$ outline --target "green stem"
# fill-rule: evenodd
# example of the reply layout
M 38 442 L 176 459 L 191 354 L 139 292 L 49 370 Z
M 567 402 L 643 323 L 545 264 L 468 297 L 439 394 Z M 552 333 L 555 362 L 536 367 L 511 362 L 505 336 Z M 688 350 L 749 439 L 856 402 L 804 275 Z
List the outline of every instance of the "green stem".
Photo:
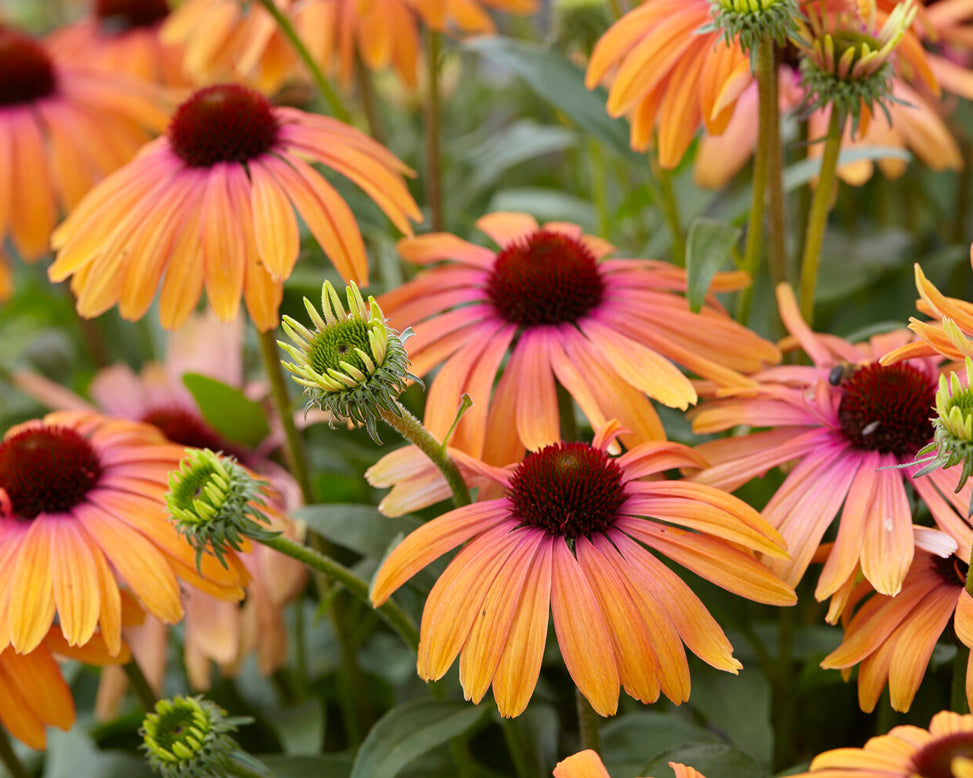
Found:
M 366 119 L 371 137 L 382 145 L 386 145 L 384 132 L 378 117 L 372 85 L 371 75 L 356 51 L 355 60 L 355 73 L 362 106 Z
M 314 570 L 324 574 L 330 579 L 341 584 L 355 597 L 371 607 L 367 583 L 354 574 L 351 570 L 334 560 L 307 546 L 298 543 L 282 535 L 260 541 L 265 545 L 302 562 Z M 419 637 L 417 630 L 408 617 L 393 601 L 389 600 L 376 610 L 394 630 L 395 629 L 410 647 L 417 650 Z
M 282 13 L 273 0 L 257 0 L 273 18 L 278 27 L 289 42 L 310 73 L 319 91 L 328 104 L 334 117 L 346 123 L 350 123 L 350 115 L 344 107 L 319 66 L 315 61 L 299 36 L 290 20 Z
M 123 665 L 123 669 L 129 681 L 129 683 L 133 691 L 138 698 L 143 708 L 148 712 L 154 711 L 157 698 L 152 688 L 136 660 L 133 655 L 131 660 Z
M 426 145 L 426 184 L 431 217 L 431 229 L 436 232 L 443 230 L 443 210 L 439 130 L 440 130 L 441 112 L 439 78 L 439 64 L 441 49 L 441 33 L 428 27 L 426 59 L 427 71 L 426 99 L 424 104 Z
M 534 778 L 541 773 L 528 738 L 524 732 L 519 719 L 502 718 L 501 725 L 507 747 L 514 765 L 517 778 Z
M 649 151 L 648 158 L 652 174 L 658 184 L 658 192 L 662 209 L 672 237 L 672 256 L 674 264 L 681 267 L 685 267 L 685 256 L 686 248 L 685 237 L 681 228 L 679 212 L 672 185 L 670 173 L 659 165 L 658 159 L 654 151 Z
M 770 133 L 771 113 L 777 111 L 777 105 L 772 103 L 771 85 L 775 80 L 773 39 L 766 35 L 757 45 L 756 68 L 755 74 L 758 87 L 758 140 L 753 163 L 752 188 L 752 199 L 743 268 L 750 275 L 751 283 L 739 295 L 736 319 L 745 326 L 749 319 L 754 287 L 759 269 L 761 255 L 768 161 L 771 143 Z
M 780 126 L 778 65 L 777 48 L 774 47 L 773 75 L 769 84 L 770 121 L 768 127 L 769 144 L 767 164 L 767 186 L 769 217 L 769 269 L 774 286 L 788 281 L 785 212 L 786 197 L 783 185 L 784 158 L 781 145 Z
M 782 608 L 778 615 L 778 634 L 777 671 L 774 676 L 773 701 L 773 710 L 775 726 L 775 765 L 788 765 L 792 763 L 792 747 L 794 706 L 793 691 L 791 687 L 793 635 L 795 616 L 792 608 Z
M 582 748 L 592 750 L 601 754 L 600 729 L 600 718 L 576 686 L 575 692 Z
M 309 474 L 305 449 L 302 440 L 297 431 L 293 416 L 293 412 L 274 331 L 269 330 L 265 332 L 258 331 L 261 355 L 265 371 L 270 382 L 272 395 L 285 435 L 285 454 L 289 468 L 300 488 L 305 504 L 314 504 L 314 497 Z
M 837 109 L 833 107 L 821 163 L 821 168 L 809 215 L 801 266 L 800 301 L 801 313 L 808 325 L 812 326 L 815 290 L 819 265 L 820 253 L 836 177 L 837 162 L 841 144 L 844 118 Z
M 957 641 L 957 653 L 954 659 L 952 679 L 950 693 L 950 710 L 959 714 L 964 715 L 970 712 L 966 689 L 966 679 L 970 649 L 959 641 Z
M 598 217 L 599 233 L 600 237 L 607 238 L 611 233 L 611 223 L 607 199 L 607 191 L 604 161 L 599 143 L 590 137 L 587 143 L 588 156 L 590 167 L 592 198 L 595 204 Z
M 444 445 L 440 444 L 415 416 L 410 412 L 396 400 L 398 414 L 379 407 L 379 412 L 384 421 L 409 442 L 417 446 L 433 463 L 443 475 L 452 492 L 454 505 L 460 507 L 471 503 L 470 493 L 461 473 Z
M 0 761 L 12 778 L 31 778 L 31 774 L 16 755 L 6 730 L 0 725 Z

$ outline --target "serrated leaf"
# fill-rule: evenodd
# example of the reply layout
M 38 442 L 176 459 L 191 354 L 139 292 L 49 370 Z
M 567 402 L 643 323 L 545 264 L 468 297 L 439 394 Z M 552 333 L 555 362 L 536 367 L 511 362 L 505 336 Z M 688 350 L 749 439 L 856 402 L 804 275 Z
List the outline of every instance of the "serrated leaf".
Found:
M 624 159 L 643 160 L 642 156 L 630 149 L 628 123 L 624 120 L 608 116 L 606 109 L 607 94 L 601 86 L 589 91 L 585 86 L 583 72 L 567 59 L 538 45 L 501 36 L 483 36 L 464 43 L 467 48 L 514 72 L 543 100 L 563 113 L 585 132 L 601 142 Z
M 771 774 L 759 765 L 747 754 L 731 746 L 722 744 L 696 744 L 679 745 L 669 749 L 646 762 L 640 769 L 638 774 L 658 778 L 672 778 L 674 771 L 667 765 L 671 761 L 687 765 L 694 768 L 707 778 L 766 778 Z
M 183 374 L 183 383 L 194 397 L 205 420 L 216 432 L 229 441 L 241 444 L 249 448 L 255 448 L 270 432 L 269 424 L 261 406 L 248 398 L 242 391 L 205 375 L 194 373 Z
M 400 534 L 407 535 L 422 523 L 410 515 L 392 518 L 382 515 L 374 506 L 336 503 L 330 504 L 304 506 L 293 513 L 294 517 L 304 521 L 314 531 L 334 543 L 367 557 L 382 558 L 392 541 Z
M 701 217 L 694 220 L 688 231 L 686 254 L 687 285 L 687 298 L 691 310 L 696 313 L 700 311 L 711 282 L 715 274 L 724 267 L 730 264 L 729 259 L 742 231 L 738 228 L 724 222 L 709 218 Z
M 412 760 L 469 729 L 488 710 L 465 702 L 433 700 L 413 700 L 393 708 L 370 730 L 357 755 L 351 778 L 392 778 Z

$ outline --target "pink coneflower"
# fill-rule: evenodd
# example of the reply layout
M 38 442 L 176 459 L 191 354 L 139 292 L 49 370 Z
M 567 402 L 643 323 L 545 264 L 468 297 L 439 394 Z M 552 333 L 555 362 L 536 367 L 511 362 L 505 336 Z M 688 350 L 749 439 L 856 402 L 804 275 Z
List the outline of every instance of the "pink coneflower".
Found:
M 685 297 L 686 271 L 660 261 L 608 258 L 614 249 L 605 241 L 582 233 L 580 226 L 563 223 L 538 224 L 531 216 L 522 213 L 493 213 L 476 223 L 500 248 L 494 251 L 443 232 L 399 241 L 402 258 L 419 265 L 443 263 L 378 300 L 398 330 L 412 325 L 416 335 L 407 344 L 414 374 L 421 376 L 443 363 L 429 391 L 425 423 L 440 438 L 450 428 L 463 392 L 474 400 L 450 442 L 456 447 L 495 464 L 519 460 L 524 446 L 533 450 L 560 439 L 556 383 L 569 393 L 595 428 L 616 417 L 632 435 L 622 439 L 627 444 L 665 436 L 648 396 L 671 407 L 685 408 L 697 399 L 692 385 L 673 362 L 721 383 L 747 383 L 737 371 L 749 373 L 780 358 L 775 346 L 735 323 L 713 297 L 708 297 L 699 314 L 691 311 Z M 712 289 L 725 292 L 746 282 L 745 273 L 717 276 Z M 509 354 L 498 385 L 493 389 L 503 360 Z
M 0 251 L 8 235 L 18 256 L 31 262 L 48 251 L 50 235 L 62 212 L 71 211 L 98 180 L 126 163 L 152 135 L 164 129 L 168 115 L 157 94 L 149 85 L 90 70 L 58 57 L 41 42 L 0 24 Z
M 194 309 L 205 287 L 211 307 L 224 322 L 235 317 L 242 298 L 255 325 L 263 332 L 276 326 L 283 282 L 293 270 L 301 246 L 295 209 L 343 277 L 367 284 L 367 258 L 355 216 L 343 198 L 308 162 L 322 163 L 352 180 L 372 198 L 402 232 L 411 234 L 410 219 L 422 219 L 402 177 L 411 171 L 389 151 L 358 130 L 334 119 L 274 105 L 259 93 L 234 83 L 200 89 L 179 107 L 165 136 L 146 145 L 135 160 L 97 187 L 55 232 L 51 242 L 60 251 L 48 274 L 55 282 L 71 277 L 79 314 L 90 318 L 117 304 L 124 319 L 141 319 L 161 287 L 159 314 L 164 328 L 177 328 Z
M 756 376 L 757 388 L 720 392 L 727 397 L 704 404 L 693 412 L 694 430 L 705 433 L 725 431 L 741 424 L 770 429 L 702 444 L 698 450 L 715 466 L 697 476 L 699 481 L 732 489 L 776 466 L 793 463 L 783 482 L 763 511 L 764 518 L 785 537 L 791 560 L 768 560 L 768 565 L 793 586 L 801 580 L 828 527 L 840 516 L 834 547 L 822 571 L 815 594 L 820 601 L 834 594 L 861 564 L 863 574 L 879 592 L 893 596 L 899 591 L 913 557 L 914 545 L 911 509 L 906 486 L 910 484 L 929 509 L 936 523 L 947 531 L 962 522 L 970 501 L 971 485 L 954 495 L 957 472 L 939 470 L 920 478 L 913 477 L 919 467 L 903 468 L 933 438 L 932 415 L 941 359 L 918 359 L 886 368 L 877 360 L 907 337 L 906 332 L 875 337 L 866 345 L 854 345 L 834 336 L 814 334 L 801 319 L 791 288 L 781 284 L 777 297 L 784 323 L 814 364 L 772 368 Z
M 236 556 L 227 556 L 228 568 L 207 554 L 198 572 L 195 552 L 167 519 L 163 497 L 168 489 L 168 472 L 179 464 L 184 448 L 167 442 L 154 427 L 83 412 L 56 412 L 9 429 L 0 445 L 0 648 L 10 645 L 22 653 L 36 648 L 56 618 L 69 645 L 85 644 L 99 628 L 112 654 L 121 649 L 121 584 L 130 588 L 148 612 L 171 624 L 183 617 L 180 579 L 199 589 L 226 599 L 239 600 L 249 576 Z
M 390 553 L 375 577 L 371 597 L 376 606 L 433 560 L 462 545 L 428 596 L 423 613 L 418 658 L 418 674 L 429 681 L 442 677 L 459 654 L 460 678 L 467 698 L 478 703 L 491 686 L 501 715 L 518 716 L 527 705 L 538 679 L 551 613 L 563 661 L 578 688 L 601 716 L 615 714 L 620 686 L 637 699 L 651 703 L 662 693 L 678 704 L 689 698 L 690 680 L 684 645 L 715 668 L 735 673 L 740 667 L 722 630 L 690 588 L 655 555 L 659 553 L 733 593 L 764 603 L 788 605 L 796 601 L 793 591 L 757 561 L 752 550 L 774 557 L 786 556 L 775 532 L 747 504 L 715 488 L 683 481 L 648 480 L 671 468 L 698 466 L 700 460 L 687 446 L 651 441 L 613 459 L 605 451 L 619 429 L 613 421 L 590 444 L 556 442 L 528 455 L 515 469 L 480 466 L 481 473 L 503 488 L 506 496 L 458 508 L 418 528 Z
M 52 50 L 69 60 L 87 67 L 124 75 L 144 81 L 172 87 L 187 87 L 191 84 L 182 69 L 183 52 L 180 46 L 164 43 L 160 36 L 161 27 L 170 12 L 168 0 L 93 0 L 89 15 L 73 23 L 55 30 L 48 36 L 47 41 Z

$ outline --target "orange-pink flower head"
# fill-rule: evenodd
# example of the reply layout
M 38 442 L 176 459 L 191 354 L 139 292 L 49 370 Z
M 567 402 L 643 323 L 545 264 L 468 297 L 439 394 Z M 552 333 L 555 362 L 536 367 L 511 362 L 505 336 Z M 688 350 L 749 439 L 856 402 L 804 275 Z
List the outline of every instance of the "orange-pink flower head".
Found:
M 80 315 L 91 318 L 117 304 L 122 317 L 136 321 L 145 314 L 160 288 L 159 317 L 167 330 L 180 326 L 193 311 L 205 286 L 210 305 L 222 321 L 235 317 L 242 298 L 255 324 L 262 332 L 277 326 L 283 282 L 292 272 L 301 246 L 295 209 L 343 277 L 367 284 L 367 257 L 355 217 L 345 200 L 308 162 L 321 163 L 353 180 L 371 197 L 403 233 L 412 234 L 409 219 L 422 220 L 402 176 L 412 172 L 389 151 L 358 130 L 335 119 L 274 105 L 258 92 L 234 83 L 200 89 L 181 105 L 170 123 L 167 136 L 149 143 L 131 163 L 97 187 L 55 233 L 51 242 L 60 251 L 48 274 L 56 282 L 70 277 Z
M 732 116 L 737 99 L 752 80 L 748 56 L 737 44 L 727 45 L 720 30 L 698 31 L 712 21 L 709 0 L 646 0 L 627 13 L 604 34 L 595 47 L 588 66 L 585 82 L 589 89 L 608 79 L 610 83 L 607 111 L 612 116 L 630 115 L 632 148 L 645 150 L 653 140 L 653 132 L 658 131 L 657 146 L 660 166 L 671 169 L 678 164 L 701 126 L 713 134 L 720 134 Z
M 429 391 L 425 423 L 440 438 L 450 429 L 463 392 L 469 394 L 474 404 L 460 422 L 450 444 L 492 463 L 518 461 L 525 447 L 533 450 L 560 439 L 556 382 L 571 395 L 595 429 L 616 417 L 631 434 L 622 438 L 625 445 L 665 436 L 648 396 L 671 407 L 685 408 L 697 398 L 692 384 L 673 362 L 720 383 L 747 383 L 743 375 L 779 358 L 776 347 L 735 323 L 712 295 L 696 314 L 685 299 L 686 271 L 664 262 L 610 257 L 614 247 L 571 223 L 540 224 L 528 214 L 499 212 L 481 218 L 476 225 L 500 247 L 496 250 L 476 245 L 444 232 L 399 241 L 399 251 L 405 260 L 422 265 L 440 263 L 414 280 L 378 298 L 396 330 L 412 326 L 416 335 L 407 344 L 413 372 L 421 377 L 442 363 Z M 714 280 L 714 292 L 738 288 L 749 280 L 744 273 L 720 274 Z M 510 355 L 494 390 L 505 355 Z
M 228 568 L 206 555 L 197 571 L 194 552 L 167 520 L 163 501 L 169 471 L 179 463 L 183 448 L 168 443 L 154 427 L 82 412 L 56 412 L 9 429 L 0 445 L 0 648 L 9 645 L 21 653 L 35 649 L 56 617 L 69 645 L 84 645 L 99 628 L 111 653 L 121 650 L 121 584 L 133 592 L 148 612 L 171 624 L 183 617 L 179 579 L 210 594 L 231 600 L 241 599 L 249 576 L 235 555 L 227 556 Z
M 911 725 L 896 726 L 887 734 L 869 739 L 862 748 L 840 748 L 822 753 L 812 760 L 809 772 L 796 774 L 791 778 L 845 778 L 852 775 L 856 778 L 965 778 L 973 773 L 973 716 L 942 711 L 934 715 L 927 730 Z
M 36 260 L 47 252 L 51 233 L 61 213 L 72 210 L 97 181 L 127 162 L 151 136 L 165 127 L 167 113 L 158 94 L 151 86 L 88 69 L 57 56 L 44 43 L 0 24 L 0 254 L 8 235 L 17 255 L 28 261 Z
M 186 87 L 190 84 L 183 72 L 183 52 L 180 46 L 162 42 L 161 27 L 171 10 L 168 0 L 95 0 L 89 15 L 73 23 L 55 30 L 48 36 L 47 42 L 56 53 L 87 67 L 124 75 L 144 81 L 174 87 Z
M 555 443 L 529 454 L 517 467 L 501 469 L 481 464 L 478 471 L 504 489 L 504 496 L 458 508 L 420 527 L 391 552 L 374 578 L 371 597 L 376 606 L 433 560 L 462 545 L 429 594 L 423 611 L 417 668 L 421 678 L 440 679 L 459 655 L 460 680 L 467 698 L 479 703 L 491 685 L 501 716 L 518 716 L 526 707 L 539 677 L 551 614 L 562 658 L 576 686 L 601 716 L 615 714 L 620 686 L 637 699 L 651 703 L 662 693 L 677 704 L 689 698 L 690 680 L 684 645 L 713 667 L 735 673 L 740 667 L 722 630 L 690 588 L 654 554 L 661 554 L 732 592 L 763 603 L 789 605 L 797 600 L 792 590 L 760 564 L 751 552 L 786 557 L 776 533 L 747 504 L 715 488 L 680 481 L 656 480 L 662 471 L 701 462 L 692 450 L 677 443 L 645 443 L 614 459 L 605 450 L 618 432 L 614 421 L 590 444 L 578 442 Z
M 893 366 L 881 366 L 879 359 L 910 336 L 905 331 L 873 337 L 868 344 L 852 344 L 840 338 L 812 332 L 800 317 L 792 290 L 783 284 L 778 289 L 778 302 L 785 325 L 810 358 L 812 365 L 771 368 L 754 376 L 758 385 L 746 390 L 720 390 L 715 401 L 704 403 L 692 412 L 695 431 L 702 433 L 722 432 L 743 424 L 754 427 L 753 433 L 702 443 L 698 451 L 714 465 L 696 477 L 701 481 L 731 490 L 779 465 L 791 464 L 783 482 L 764 509 L 762 516 L 784 536 L 791 560 L 769 560 L 767 564 L 793 586 L 802 579 L 827 529 L 838 518 L 837 536 L 814 593 L 820 601 L 835 594 L 859 568 L 877 590 L 892 597 L 900 590 L 914 553 L 912 510 L 907 485 L 912 487 L 942 530 L 964 520 L 973 484 L 954 494 L 958 469 L 940 470 L 916 478 L 919 465 L 904 468 L 933 437 L 932 415 L 942 359 L 916 359 Z

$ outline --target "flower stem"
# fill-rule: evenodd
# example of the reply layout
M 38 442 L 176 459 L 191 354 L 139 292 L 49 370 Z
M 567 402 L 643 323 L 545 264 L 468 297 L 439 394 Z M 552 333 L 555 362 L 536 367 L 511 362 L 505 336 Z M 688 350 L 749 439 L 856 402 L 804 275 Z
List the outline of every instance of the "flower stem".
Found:
M 342 104 L 340 99 L 330 85 L 319 66 L 314 60 L 309 51 L 300 38 L 290 20 L 282 13 L 273 0 L 257 0 L 273 18 L 278 27 L 289 42 L 310 73 L 319 91 L 328 104 L 334 117 L 346 123 L 350 123 L 350 115 Z
M 471 503 L 469 490 L 457 466 L 448 453 L 445 446 L 439 443 L 414 415 L 397 401 L 398 414 L 379 407 L 379 412 L 384 421 L 409 442 L 417 446 L 433 463 L 443 475 L 452 492 L 455 507 L 460 507 Z
M 502 718 L 501 725 L 506 744 L 515 768 L 517 778 L 533 778 L 540 773 L 530 741 L 524 732 L 519 719 Z
M 599 236 L 606 238 L 611 234 L 611 221 L 609 212 L 604 161 L 599 143 L 590 137 L 587 143 L 587 153 L 590 165 L 592 198 L 595 204 L 598 218 Z
M 439 73 L 441 46 L 441 33 L 430 28 L 427 31 L 427 50 L 426 54 L 427 78 L 425 107 L 426 165 L 426 185 L 428 189 L 428 199 L 431 215 L 431 227 L 433 231 L 441 231 L 443 227 L 443 214 L 440 145 L 439 133 L 441 116 Z
M 600 735 L 600 717 L 594 710 L 586 698 L 581 693 L 576 686 L 575 691 L 581 741 L 583 749 L 590 749 L 600 754 L 601 750 Z
M 271 385 L 272 396 L 280 418 L 285 437 L 285 454 L 289 468 L 297 481 L 305 504 L 312 504 L 314 499 L 303 442 L 297 431 L 285 378 L 280 362 L 279 353 L 274 332 L 270 330 L 264 332 L 257 332 L 264 368 Z
M 753 163 L 752 188 L 752 199 L 743 268 L 750 275 L 751 283 L 739 295 L 736 318 L 741 324 L 746 325 L 749 319 L 754 286 L 759 269 L 761 254 L 768 165 L 771 143 L 770 133 L 771 113 L 777 110 L 777 106 L 771 103 L 771 85 L 776 79 L 773 42 L 770 36 L 766 36 L 757 43 L 756 68 L 755 74 L 758 87 L 758 140 Z
M 131 660 L 123 665 L 123 669 L 129 681 L 130 686 L 141 704 L 145 710 L 150 712 L 154 710 L 157 698 L 137 661 L 133 656 Z
M 966 680 L 970 649 L 959 641 L 957 641 L 957 652 L 953 664 L 953 671 L 950 692 L 950 710 L 961 715 L 969 714 L 970 710 L 966 690 Z
M 675 198 L 669 171 L 662 168 L 655 153 L 650 150 L 648 157 L 652 174 L 658 184 L 658 193 L 662 209 L 672 237 L 672 256 L 674 264 L 681 267 L 685 267 L 685 259 L 686 245 L 680 222 L 678 206 Z
M 368 125 L 369 133 L 371 137 L 382 145 L 386 145 L 385 135 L 379 119 L 375 103 L 374 91 L 372 85 L 371 73 L 363 63 L 360 56 L 356 51 L 355 60 L 355 75 L 362 106 Z
M 769 143 L 767 163 L 767 186 L 769 217 L 769 267 L 772 280 L 775 288 L 780 283 L 787 283 L 789 275 L 787 261 L 785 213 L 785 194 L 783 184 L 784 159 L 781 145 L 780 124 L 778 62 L 779 49 L 772 44 L 774 53 L 773 74 L 769 84 L 769 122 L 767 132 Z
M 367 583 L 354 574 L 351 570 L 334 560 L 309 547 L 296 542 L 283 535 L 279 535 L 272 538 L 258 541 L 265 545 L 302 562 L 312 569 L 321 573 L 345 587 L 350 593 L 371 608 Z M 417 630 L 409 618 L 393 601 L 389 600 L 376 610 L 412 649 L 417 649 L 419 637 Z
M 836 177 L 837 163 L 842 137 L 844 117 L 833 107 L 825 143 L 818 182 L 810 210 L 801 265 L 800 304 L 802 316 L 809 326 L 812 326 L 815 290 L 819 265 L 820 253 Z
M 16 755 L 6 730 L 0 725 L 0 761 L 12 778 L 31 778 L 31 774 Z

